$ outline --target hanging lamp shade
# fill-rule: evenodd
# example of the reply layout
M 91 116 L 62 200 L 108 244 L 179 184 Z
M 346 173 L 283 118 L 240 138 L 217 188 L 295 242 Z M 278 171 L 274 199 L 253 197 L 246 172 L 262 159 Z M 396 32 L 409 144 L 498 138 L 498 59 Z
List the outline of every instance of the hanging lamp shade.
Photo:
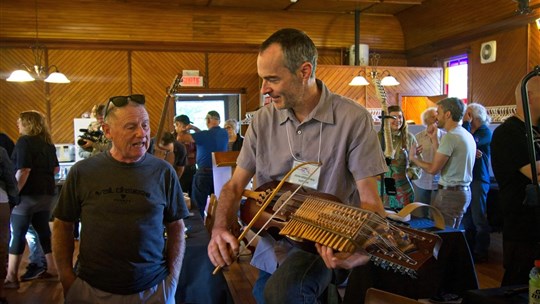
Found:
M 6 81 L 11 82 L 28 82 L 35 81 L 35 78 L 31 76 L 29 72 L 21 69 L 20 70 L 16 70 L 12 72 L 10 76 L 6 79 Z
M 44 81 L 50 83 L 70 83 L 70 80 L 62 73 L 58 72 L 54 72 L 50 74 Z
M 400 84 L 396 79 L 396 78 L 390 75 L 389 75 L 385 77 L 381 80 L 381 85 L 384 86 L 395 86 Z
M 24 64 L 19 64 L 23 69 L 15 70 L 6 80 L 10 82 L 27 82 L 34 81 L 36 78 L 49 83 L 70 83 L 70 81 L 64 74 L 60 73 L 55 65 L 48 66 L 44 66 L 42 61 L 46 56 L 46 50 L 45 46 L 39 43 L 38 8 L 38 0 L 34 0 L 35 12 L 35 24 L 36 32 L 35 30 L 36 37 L 34 45 L 31 46 L 32 52 L 34 58 L 33 69 Z M 53 67 L 57 70 L 52 73 L 48 74 Z
M 360 75 L 358 75 L 353 78 L 349 84 L 351 86 L 362 86 L 369 85 L 369 83 L 366 79 L 366 78 Z

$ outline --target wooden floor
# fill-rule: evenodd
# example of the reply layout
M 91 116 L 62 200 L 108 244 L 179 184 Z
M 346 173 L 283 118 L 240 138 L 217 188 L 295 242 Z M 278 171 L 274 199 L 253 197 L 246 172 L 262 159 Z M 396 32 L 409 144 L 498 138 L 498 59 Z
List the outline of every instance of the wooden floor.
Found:
M 63 303 L 63 296 L 60 284 L 57 280 L 37 280 L 21 283 L 20 289 L 16 290 L 6 290 L 6 295 L 10 304 L 58 304 Z M 249 265 L 249 257 L 241 257 L 239 263 L 235 263 L 223 271 L 225 275 L 234 300 L 236 304 L 252 304 L 256 303 L 251 294 L 252 287 L 257 277 L 257 270 Z M 475 265 L 479 282 L 481 288 L 490 288 L 499 287 L 503 275 L 502 262 L 502 238 L 500 233 L 492 233 L 491 237 L 490 256 L 489 262 Z M 25 250 L 25 256 L 18 275 L 22 275 L 25 271 L 28 250 Z

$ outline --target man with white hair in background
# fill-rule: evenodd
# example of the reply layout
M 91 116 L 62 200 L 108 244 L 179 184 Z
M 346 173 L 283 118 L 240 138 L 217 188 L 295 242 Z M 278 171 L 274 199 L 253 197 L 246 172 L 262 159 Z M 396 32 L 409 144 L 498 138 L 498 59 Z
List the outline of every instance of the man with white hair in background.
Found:
M 485 262 L 488 258 L 488 251 L 490 243 L 490 235 L 491 229 L 487 217 L 487 197 L 490 186 L 490 175 L 489 171 L 490 163 L 490 147 L 492 132 L 488 127 L 491 120 L 484 106 L 477 103 L 472 103 L 468 105 L 464 118 L 463 127 L 471 133 L 476 143 L 476 157 L 473 169 L 473 179 L 471 183 L 471 202 L 465 214 L 463 221 L 466 237 L 476 263 Z
M 421 115 L 422 124 L 426 126 L 426 129 L 416 134 L 415 136 L 418 143 L 417 152 L 422 154 L 422 159 L 428 162 L 432 162 L 436 149 L 431 140 L 428 134 L 430 132 L 435 132 L 439 143 L 444 134 L 447 133 L 443 130 L 438 128 L 436 123 L 437 119 L 437 107 L 430 107 L 423 111 Z M 413 180 L 413 184 L 415 196 L 415 201 L 430 204 L 432 203 L 436 195 L 438 187 L 438 182 L 440 178 L 440 173 L 431 174 L 423 170 L 419 179 Z

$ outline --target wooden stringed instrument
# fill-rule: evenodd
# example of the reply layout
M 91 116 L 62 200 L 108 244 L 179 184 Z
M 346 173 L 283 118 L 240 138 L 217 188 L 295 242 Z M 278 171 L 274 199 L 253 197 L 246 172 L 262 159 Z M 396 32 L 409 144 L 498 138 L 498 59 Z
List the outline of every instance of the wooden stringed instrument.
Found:
M 275 237 L 286 236 L 296 245 L 304 249 L 308 246 L 314 247 L 312 242 L 319 243 L 341 252 L 354 252 L 361 248 L 371 255 L 371 260 L 378 266 L 415 277 L 421 266 L 432 257 L 436 257 L 442 241 L 440 237 L 435 234 L 406 227 L 392 224 L 387 220 L 375 213 L 355 207 L 342 204 L 338 198 L 329 194 L 317 192 L 303 188 L 293 194 L 298 186 L 293 184 L 285 183 L 276 196 L 272 206 L 267 207 L 253 225 L 254 228 L 261 228 L 268 221 L 267 225 L 264 229 Z M 243 222 L 249 222 L 260 209 L 261 204 L 276 186 L 278 182 L 271 182 L 259 187 L 256 191 L 246 190 L 242 194 L 248 198 L 240 208 L 240 216 Z
M 155 141 L 154 146 L 153 155 L 168 162 L 172 165 L 174 165 L 174 157 L 175 159 L 172 143 L 167 147 L 163 147 L 161 144 L 165 122 L 169 105 L 170 100 L 177 91 L 180 84 L 182 75 L 178 73 L 172 83 L 167 90 L 167 95 L 165 99 L 161 115 L 157 133 L 155 137 Z
M 392 142 L 391 127 L 391 121 L 387 118 L 383 117 L 383 126 L 384 130 L 383 134 L 384 146 L 385 144 L 384 154 L 387 159 L 394 159 L 395 153 Z M 376 89 L 376 94 L 381 103 L 381 109 L 383 112 L 383 116 L 389 115 L 386 94 L 384 87 L 381 85 L 381 81 L 375 76 L 373 79 Z
M 395 185 L 398 180 L 403 181 L 407 184 L 401 184 L 401 189 L 412 189 L 413 187 L 412 183 L 407 174 L 407 168 L 409 167 L 408 160 L 408 147 L 402 147 L 397 150 L 394 148 L 392 136 L 391 124 L 387 102 L 386 92 L 379 79 L 376 75 L 373 79 L 376 89 L 376 94 L 381 103 L 381 108 L 383 116 L 383 129 L 384 153 L 385 158 L 390 171 L 385 174 L 384 182 L 389 184 L 386 187 L 386 192 L 383 196 L 383 202 L 386 207 L 389 207 L 388 196 L 390 195 L 394 196 L 399 195 L 400 191 L 397 190 Z M 403 172 L 399 170 L 395 171 L 390 165 L 392 164 L 398 167 L 404 165 L 398 163 L 403 161 L 406 162 Z M 398 154 L 398 153 L 403 153 L 402 160 Z M 401 136 L 408 136 L 408 134 L 401 134 Z

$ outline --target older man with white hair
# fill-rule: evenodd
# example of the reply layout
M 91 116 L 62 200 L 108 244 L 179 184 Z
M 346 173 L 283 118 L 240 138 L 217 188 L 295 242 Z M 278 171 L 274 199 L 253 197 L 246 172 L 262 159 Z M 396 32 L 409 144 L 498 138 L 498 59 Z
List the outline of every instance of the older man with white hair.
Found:
M 464 217 L 463 222 L 468 243 L 473 253 L 474 261 L 478 263 L 487 261 L 490 242 L 490 235 L 491 229 L 487 217 L 487 197 L 490 186 L 490 175 L 489 171 L 490 163 L 490 146 L 492 133 L 488 126 L 491 120 L 484 106 L 478 103 L 472 103 L 467 106 L 463 126 L 472 134 L 476 144 L 476 157 L 473 169 L 473 179 L 471 183 L 471 202 Z
M 437 120 L 437 107 L 430 107 L 423 111 L 421 115 L 422 123 L 427 128 L 415 135 L 418 145 L 417 151 L 422 151 L 422 159 L 427 162 L 431 162 L 436 151 L 436 149 L 431 140 L 427 132 L 434 131 L 437 133 L 438 142 L 440 142 L 442 136 L 447 133 L 444 130 L 437 128 L 436 122 Z M 431 174 L 422 170 L 421 176 L 417 179 L 413 180 L 413 184 L 415 196 L 415 201 L 430 204 L 432 203 L 436 195 L 438 187 L 438 182 L 440 178 L 440 173 Z

